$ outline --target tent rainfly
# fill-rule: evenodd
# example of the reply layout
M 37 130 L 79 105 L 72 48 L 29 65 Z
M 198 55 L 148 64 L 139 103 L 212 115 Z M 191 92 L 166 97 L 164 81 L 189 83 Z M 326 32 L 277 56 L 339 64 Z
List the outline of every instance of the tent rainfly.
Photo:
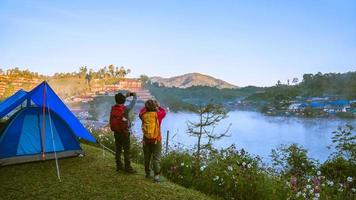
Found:
M 52 159 L 56 159 L 58 176 L 59 178 L 58 162 L 56 158 L 73 157 L 84 153 L 79 144 L 78 137 L 92 142 L 96 142 L 94 138 L 60 99 L 51 88 L 45 80 L 32 90 L 28 92 L 21 90 L 0 103 L 0 119 L 21 106 L 21 108 L 11 116 L 2 129 L 0 133 L 0 166 L 36 161 Z

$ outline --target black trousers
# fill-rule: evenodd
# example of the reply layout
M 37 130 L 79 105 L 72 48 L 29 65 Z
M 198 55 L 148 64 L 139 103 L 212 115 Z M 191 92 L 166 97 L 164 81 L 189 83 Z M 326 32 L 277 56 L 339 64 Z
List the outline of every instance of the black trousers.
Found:
M 129 134 L 125 134 L 117 132 L 115 132 L 114 135 L 115 139 L 116 153 L 116 165 L 117 169 L 123 169 L 123 164 L 121 160 L 121 155 L 123 150 L 124 157 L 124 161 L 125 167 L 126 170 L 131 168 L 130 157 L 130 138 Z

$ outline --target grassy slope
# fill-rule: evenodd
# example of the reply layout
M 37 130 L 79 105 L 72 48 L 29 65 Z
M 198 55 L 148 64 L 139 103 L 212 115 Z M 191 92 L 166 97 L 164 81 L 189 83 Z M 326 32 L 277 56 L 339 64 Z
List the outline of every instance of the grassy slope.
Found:
M 9 166 L 0 168 L 0 199 L 142 199 L 146 200 L 151 199 L 210 199 L 210 198 L 196 191 L 184 188 L 167 181 L 159 184 L 153 183 L 151 179 L 144 179 L 143 167 L 139 165 L 133 165 L 138 170 L 138 174 L 134 175 L 129 175 L 123 172 L 117 173 L 114 167 L 114 157 L 110 154 L 106 153 L 104 158 L 101 150 L 92 146 L 82 145 L 87 155 L 82 158 L 71 158 L 63 159 L 59 161 L 62 178 L 62 182 L 59 182 L 56 176 L 55 163 L 54 161 L 39 162 L 20 165 Z

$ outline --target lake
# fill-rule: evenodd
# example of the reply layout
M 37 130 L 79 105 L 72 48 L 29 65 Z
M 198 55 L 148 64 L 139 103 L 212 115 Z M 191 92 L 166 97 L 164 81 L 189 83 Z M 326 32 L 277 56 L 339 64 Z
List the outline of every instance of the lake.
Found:
M 234 144 L 239 148 L 243 148 L 248 152 L 254 155 L 259 155 L 265 161 L 270 161 L 270 154 L 272 149 L 277 147 L 282 144 L 298 143 L 307 149 L 310 157 L 320 160 L 322 162 L 326 160 L 332 151 L 326 147 L 331 144 L 332 132 L 338 128 L 336 127 L 347 123 L 352 124 L 355 128 L 356 124 L 354 120 L 335 119 L 325 118 L 308 118 L 284 117 L 266 116 L 258 112 L 242 111 L 233 111 L 228 114 L 230 116 L 223 120 L 215 129 L 215 131 L 224 131 L 231 122 L 230 132 L 231 136 L 215 142 L 214 146 L 217 148 L 227 147 Z M 170 131 L 169 144 L 176 144 L 180 143 L 182 147 L 192 148 L 196 142 L 196 138 L 188 135 L 186 132 L 187 127 L 186 124 L 187 120 L 197 120 L 197 116 L 192 113 L 168 113 L 162 124 L 163 137 L 164 141 L 166 137 L 166 130 Z M 139 119 L 136 118 L 133 129 L 136 136 L 141 136 L 140 123 Z

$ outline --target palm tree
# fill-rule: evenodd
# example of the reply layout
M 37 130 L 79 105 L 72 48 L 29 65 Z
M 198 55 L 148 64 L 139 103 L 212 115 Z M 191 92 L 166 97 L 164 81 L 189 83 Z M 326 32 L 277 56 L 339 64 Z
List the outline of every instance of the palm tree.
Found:
M 85 77 L 88 71 L 88 70 L 87 66 L 82 66 L 82 68 L 81 66 L 79 70 L 80 72 L 80 77 Z

